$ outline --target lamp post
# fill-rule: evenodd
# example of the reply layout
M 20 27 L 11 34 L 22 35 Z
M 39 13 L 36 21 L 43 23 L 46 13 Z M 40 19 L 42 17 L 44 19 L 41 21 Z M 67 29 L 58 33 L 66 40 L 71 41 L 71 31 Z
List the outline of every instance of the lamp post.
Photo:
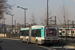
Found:
M 25 8 L 18 6 L 16 7 L 19 8 L 20 8 L 24 10 L 24 24 L 25 26 L 23 27 L 26 27 L 26 10 L 29 8 Z
M 14 20 L 15 30 L 15 34 L 16 32 L 16 20 Z
M 48 0 L 47 1 L 47 27 L 48 25 Z
M 55 18 L 55 26 L 56 24 L 56 16 L 54 16 Z

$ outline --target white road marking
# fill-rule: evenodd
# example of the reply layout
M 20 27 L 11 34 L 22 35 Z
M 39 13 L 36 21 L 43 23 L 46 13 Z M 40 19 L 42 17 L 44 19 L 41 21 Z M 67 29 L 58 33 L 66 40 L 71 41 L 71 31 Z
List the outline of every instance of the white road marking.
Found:
M 53 50 L 51 49 L 55 50 L 57 49 L 55 49 L 43 46 L 38 46 L 49 50 Z
M 49 50 L 58 50 L 54 48 L 59 48 L 61 49 L 62 47 L 56 47 L 52 48 L 54 47 L 50 47 L 40 46 L 38 46 Z M 65 47 L 65 45 L 63 48 L 68 49 L 75 49 L 71 47 L 72 48 L 68 47 Z

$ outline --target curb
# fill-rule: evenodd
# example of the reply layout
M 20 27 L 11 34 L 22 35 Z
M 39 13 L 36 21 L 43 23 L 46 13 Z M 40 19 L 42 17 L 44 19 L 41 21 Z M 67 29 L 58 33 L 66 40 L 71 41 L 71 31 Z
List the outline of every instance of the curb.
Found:
M 16 40 L 21 40 L 18 38 L 3 38 L 1 39 L 5 39 Z

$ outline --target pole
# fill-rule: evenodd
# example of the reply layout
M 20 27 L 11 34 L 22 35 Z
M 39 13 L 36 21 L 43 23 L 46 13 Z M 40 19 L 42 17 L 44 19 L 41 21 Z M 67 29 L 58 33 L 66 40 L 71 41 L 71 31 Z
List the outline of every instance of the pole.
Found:
M 15 23 L 15 29 L 16 27 L 16 20 L 14 21 Z
M 13 36 L 13 14 L 12 16 L 12 38 Z
M 56 15 L 55 17 L 55 26 L 56 24 Z
M 66 23 L 65 21 L 65 25 L 66 35 L 66 44 L 67 42 L 67 31 L 66 27 Z
M 68 35 L 69 33 L 69 21 L 71 20 L 68 20 Z
M 15 28 L 15 34 L 16 32 L 16 20 L 14 20 L 15 24 L 14 22 Z
M 24 27 L 26 27 L 26 10 L 29 8 L 25 8 L 17 6 L 17 8 L 20 8 L 24 10 Z
M 26 10 L 24 10 L 24 19 L 25 29 L 26 27 Z
M 73 26 L 72 27 L 74 28 L 74 21 L 72 19 L 72 24 Z M 72 40 L 73 38 L 73 33 L 71 34 L 72 36 Z
M 4 19 L 4 38 L 5 36 L 5 17 Z
M 47 1 L 47 27 L 48 25 L 48 0 Z
M 21 27 L 19 23 L 19 31 L 18 36 L 20 39 L 20 27 Z

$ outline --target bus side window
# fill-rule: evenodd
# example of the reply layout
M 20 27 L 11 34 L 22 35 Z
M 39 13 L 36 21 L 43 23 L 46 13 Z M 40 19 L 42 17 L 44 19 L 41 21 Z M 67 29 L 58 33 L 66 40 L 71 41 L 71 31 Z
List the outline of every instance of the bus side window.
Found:
M 32 30 L 31 36 L 32 35 L 34 37 L 36 37 L 36 30 Z
M 29 36 L 29 30 L 26 30 L 26 36 Z
M 23 36 L 23 31 L 20 31 L 20 35 Z
M 27 36 L 29 36 L 29 30 L 27 30 Z
M 29 36 L 29 30 L 25 30 L 23 35 L 25 36 Z
M 37 34 L 36 32 L 37 36 L 37 37 L 41 37 L 41 29 L 37 30 Z
M 24 31 L 23 34 L 23 36 L 26 36 L 26 31 Z

